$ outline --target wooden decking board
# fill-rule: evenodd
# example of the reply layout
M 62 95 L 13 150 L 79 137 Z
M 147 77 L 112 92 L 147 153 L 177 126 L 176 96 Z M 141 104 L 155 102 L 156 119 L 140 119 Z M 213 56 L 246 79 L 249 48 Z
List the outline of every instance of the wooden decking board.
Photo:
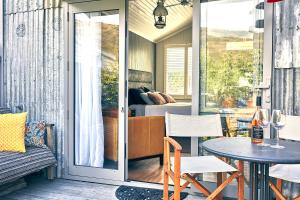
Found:
M 27 187 L 21 190 L 0 198 L 2 200 L 34 200 L 101 200 L 111 200 L 115 199 L 115 191 L 117 188 L 117 186 L 104 185 L 84 182 L 65 180 L 61 179 L 57 179 L 54 181 L 50 181 L 38 178 L 40 179 L 36 180 L 29 183 Z
M 55 179 L 54 181 L 50 181 L 40 177 L 30 179 L 27 187 L 18 191 L 12 193 L 8 195 L 0 197 L 0 200 L 116 200 L 115 192 L 118 186 L 100 184 L 84 182 L 67 180 L 63 179 Z M 191 200 L 202 199 L 204 198 L 189 195 L 186 200 Z

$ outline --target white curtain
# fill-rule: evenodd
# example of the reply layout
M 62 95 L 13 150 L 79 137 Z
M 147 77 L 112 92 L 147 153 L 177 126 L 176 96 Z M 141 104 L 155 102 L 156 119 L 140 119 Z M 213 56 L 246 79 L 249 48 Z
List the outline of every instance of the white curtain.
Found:
M 75 15 L 75 28 L 76 26 L 75 35 L 75 114 L 75 164 L 79 165 L 95 167 L 103 167 L 104 159 L 104 134 L 102 113 L 101 104 L 101 27 L 101 23 L 94 22 L 90 19 L 89 14 L 82 13 Z

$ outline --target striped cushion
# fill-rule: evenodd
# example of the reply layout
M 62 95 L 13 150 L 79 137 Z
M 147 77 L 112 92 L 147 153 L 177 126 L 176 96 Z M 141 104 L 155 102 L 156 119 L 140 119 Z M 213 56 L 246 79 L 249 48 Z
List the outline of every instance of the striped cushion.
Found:
M 41 170 L 42 169 L 56 164 L 55 158 L 51 151 L 47 148 L 28 147 L 26 153 L 4 152 L 0 152 L 0 185 L 2 185 L 9 182 L 14 181 L 24 176 Z
M 6 108 L 0 107 L 0 114 L 12 113 L 10 112 L 12 111 L 8 108 Z

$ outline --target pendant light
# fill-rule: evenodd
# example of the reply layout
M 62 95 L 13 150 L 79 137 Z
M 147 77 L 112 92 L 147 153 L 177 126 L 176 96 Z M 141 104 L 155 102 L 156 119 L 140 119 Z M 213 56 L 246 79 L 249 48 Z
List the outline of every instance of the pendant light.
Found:
M 154 26 L 159 29 L 163 29 L 166 25 L 166 18 L 168 14 L 168 12 L 165 6 L 164 5 L 164 1 L 162 0 L 158 0 L 157 5 L 158 6 L 154 9 L 153 13 L 155 22 L 154 25 Z

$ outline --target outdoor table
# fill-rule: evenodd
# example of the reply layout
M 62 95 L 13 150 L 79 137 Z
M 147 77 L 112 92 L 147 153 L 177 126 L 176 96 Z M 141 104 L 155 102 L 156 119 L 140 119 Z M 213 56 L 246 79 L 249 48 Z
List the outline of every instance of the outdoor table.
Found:
M 269 176 L 269 168 L 271 164 L 300 164 L 300 143 L 291 141 L 284 140 L 280 140 L 280 145 L 286 147 L 282 149 L 276 149 L 269 146 L 264 146 L 251 143 L 251 139 L 246 137 L 224 137 L 222 138 L 212 139 L 204 142 L 202 145 L 203 149 L 210 153 L 214 154 L 218 156 L 224 157 L 236 160 L 248 161 L 250 164 L 250 199 L 257 199 L 266 200 L 270 199 Z M 264 142 L 266 144 L 274 144 L 276 140 L 265 139 Z M 258 196 L 258 192 L 260 189 L 260 199 Z M 261 176 L 260 183 L 258 177 Z

